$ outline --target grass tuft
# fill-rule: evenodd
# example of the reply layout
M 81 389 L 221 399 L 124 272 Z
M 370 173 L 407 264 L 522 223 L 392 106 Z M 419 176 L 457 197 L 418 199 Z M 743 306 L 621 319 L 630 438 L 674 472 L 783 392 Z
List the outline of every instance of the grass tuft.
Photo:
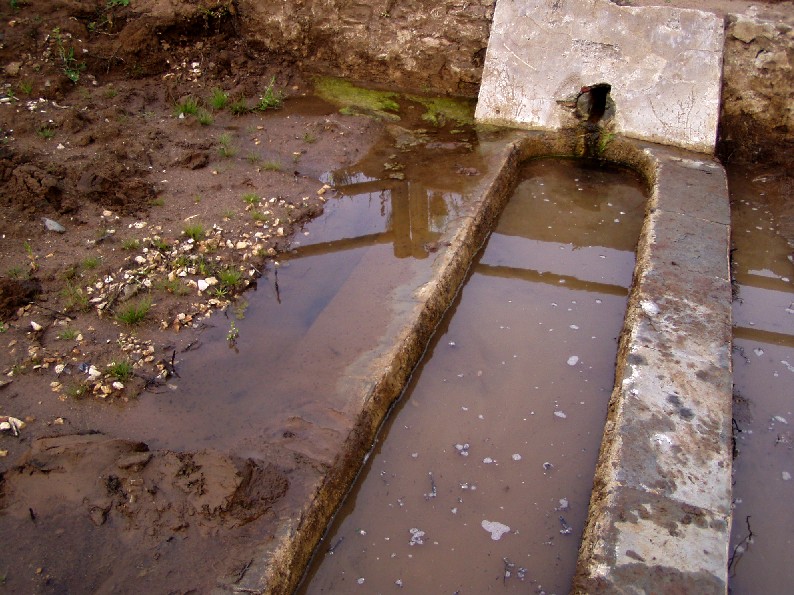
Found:
M 140 324 L 146 317 L 151 308 L 152 303 L 150 299 L 143 299 L 143 300 L 127 305 L 116 313 L 116 319 L 120 322 L 129 326 L 134 326 Z

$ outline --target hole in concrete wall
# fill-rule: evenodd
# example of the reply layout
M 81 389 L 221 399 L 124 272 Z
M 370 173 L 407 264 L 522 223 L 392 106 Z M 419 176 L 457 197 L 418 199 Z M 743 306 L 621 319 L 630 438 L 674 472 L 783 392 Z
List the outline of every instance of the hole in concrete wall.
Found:
M 576 110 L 579 118 L 593 124 L 597 124 L 603 120 L 610 120 L 614 112 L 614 103 L 610 97 L 611 85 L 607 83 L 599 83 L 594 85 L 582 87 L 576 103 Z

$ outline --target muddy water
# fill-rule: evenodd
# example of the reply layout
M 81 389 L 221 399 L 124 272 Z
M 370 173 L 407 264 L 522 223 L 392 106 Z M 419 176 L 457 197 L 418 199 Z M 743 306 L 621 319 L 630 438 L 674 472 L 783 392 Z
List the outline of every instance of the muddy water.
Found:
M 335 390 L 352 362 L 390 336 L 389 296 L 408 279 L 429 277 L 435 245 L 450 222 L 466 210 L 494 159 L 487 146 L 478 146 L 475 133 L 413 133 L 401 128 L 402 152 L 389 135 L 351 169 L 321 173 L 320 179 L 332 185 L 323 215 L 307 225 L 292 243 L 292 251 L 266 271 L 256 292 L 250 292 L 224 314 L 215 315 L 188 355 L 177 354 L 179 376 L 152 398 L 141 399 L 121 425 L 112 416 L 103 421 L 116 431 L 147 443 L 150 447 L 192 451 L 207 448 L 257 457 L 265 444 L 269 452 L 293 451 L 322 463 L 330 463 L 358 413 L 357 405 L 348 403 L 349 394 Z M 431 173 L 425 165 L 430 158 L 435 165 Z M 236 331 L 233 345 L 225 339 Z
M 592 168 L 575 162 L 543 160 L 525 165 L 519 186 L 398 407 L 394 411 L 358 482 L 321 547 L 301 593 L 337 593 L 348 592 L 477 593 L 500 591 L 564 593 L 569 590 L 590 493 L 593 473 L 614 374 L 615 353 L 634 263 L 634 249 L 642 219 L 644 198 L 640 182 L 628 173 Z
M 794 251 L 794 237 L 787 237 L 775 214 L 779 205 L 792 199 L 791 188 L 781 184 L 779 178 L 748 169 L 729 169 L 732 203 L 734 255 L 733 271 L 739 289 L 734 305 L 734 410 L 737 456 L 734 462 L 734 513 L 732 539 L 731 591 L 737 594 L 794 592 L 794 567 L 791 556 L 794 549 L 794 386 L 794 267 L 790 259 Z

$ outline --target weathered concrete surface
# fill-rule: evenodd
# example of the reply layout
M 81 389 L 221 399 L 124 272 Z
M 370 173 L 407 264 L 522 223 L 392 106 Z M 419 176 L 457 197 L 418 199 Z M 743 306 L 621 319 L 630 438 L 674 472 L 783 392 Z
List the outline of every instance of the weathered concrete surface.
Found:
M 575 593 L 727 593 L 727 571 L 731 513 L 731 292 L 729 270 L 730 218 L 726 176 L 718 162 L 657 147 L 644 147 L 646 173 L 655 182 L 638 248 L 634 282 L 619 350 L 616 375 L 574 587 Z
M 715 146 L 719 113 L 722 53 L 724 36 L 722 20 L 713 14 L 698 11 L 655 7 L 638 8 L 619 6 L 607 0 L 529 0 L 521 3 L 504 0 L 497 3 L 475 117 L 484 122 L 538 129 L 558 129 L 574 126 L 576 121 L 569 104 L 575 101 L 584 87 L 605 83 L 611 85 L 611 96 L 615 103 L 614 130 L 629 136 L 711 153 Z

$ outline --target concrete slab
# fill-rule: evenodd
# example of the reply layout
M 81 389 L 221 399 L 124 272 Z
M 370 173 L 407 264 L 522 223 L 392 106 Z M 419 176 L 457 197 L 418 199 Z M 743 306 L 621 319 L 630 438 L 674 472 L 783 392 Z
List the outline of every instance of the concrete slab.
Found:
M 620 6 L 608 0 L 499 0 L 496 5 L 475 118 L 483 122 L 534 129 L 557 129 L 575 126 L 577 122 L 573 108 L 585 87 L 605 83 L 611 85 L 611 97 L 615 105 L 614 130 L 632 137 L 712 153 L 715 145 L 720 104 L 721 71 L 724 36 L 722 19 L 712 13 L 665 7 L 639 7 Z
M 669 592 L 726 593 L 731 513 L 732 416 L 731 295 L 729 268 L 729 201 L 722 168 L 716 161 L 648 145 L 640 151 L 645 158 L 624 151 L 623 160 L 643 170 L 654 183 L 644 227 L 637 250 L 637 263 L 619 350 L 616 375 L 574 587 L 574 593 L 654 593 Z

